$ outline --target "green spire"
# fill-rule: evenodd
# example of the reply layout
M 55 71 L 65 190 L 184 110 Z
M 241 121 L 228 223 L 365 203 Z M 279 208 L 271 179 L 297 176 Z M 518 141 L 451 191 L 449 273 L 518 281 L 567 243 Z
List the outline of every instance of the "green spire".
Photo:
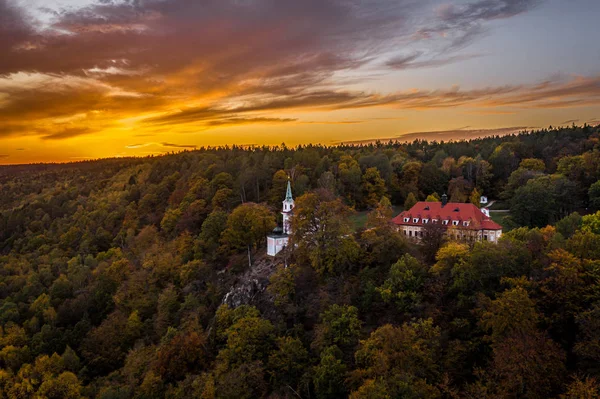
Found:
M 293 200 L 292 193 L 291 184 L 289 179 L 288 181 L 286 193 L 286 197 L 285 200 L 287 201 L 291 201 Z

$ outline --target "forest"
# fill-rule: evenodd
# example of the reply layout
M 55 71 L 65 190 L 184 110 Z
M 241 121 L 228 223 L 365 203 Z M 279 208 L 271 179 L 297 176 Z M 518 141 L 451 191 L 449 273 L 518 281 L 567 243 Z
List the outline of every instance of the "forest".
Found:
M 361 145 L 206 148 L 145 158 L 120 158 L 62 164 L 0 166 L 0 399 L 19 398 L 137 398 L 348 398 L 359 399 L 410 398 L 600 398 L 600 127 L 583 126 L 546 129 L 458 142 L 377 142 Z M 478 202 L 482 194 L 507 206 L 499 220 L 505 231 L 499 243 L 453 241 L 433 232 L 418 243 L 409 241 L 391 225 L 392 216 L 420 200 L 436 201 L 446 193 L 452 202 Z M 266 237 L 281 221 L 281 205 L 289 178 L 296 202 L 289 246 L 275 258 L 266 257 Z M 357 215 L 366 215 L 364 223 L 356 225 Z

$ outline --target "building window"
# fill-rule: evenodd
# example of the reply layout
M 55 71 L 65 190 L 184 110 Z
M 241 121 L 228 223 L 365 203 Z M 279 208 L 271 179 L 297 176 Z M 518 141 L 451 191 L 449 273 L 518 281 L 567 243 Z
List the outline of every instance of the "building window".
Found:
M 419 235 L 422 239 L 423 235 L 423 232 L 421 231 L 420 230 Z
M 426 224 L 428 224 L 429 220 L 430 219 L 423 219 L 423 223 Z
M 412 231 L 409 231 L 409 236 L 412 237 Z
M 404 222 L 407 223 L 409 222 L 409 218 L 404 218 Z
M 486 234 L 485 233 L 483 237 L 484 241 L 487 241 L 488 239 L 488 235 Z
M 419 219 L 417 218 L 413 218 L 413 223 L 418 223 Z
M 464 221 L 463 224 L 463 226 L 469 226 L 469 222 L 468 221 Z
M 449 220 L 448 222 L 448 220 L 444 220 L 443 223 L 444 225 L 448 225 Z
M 458 226 L 459 221 L 458 223 L 458 221 L 453 221 L 453 225 L 456 226 Z

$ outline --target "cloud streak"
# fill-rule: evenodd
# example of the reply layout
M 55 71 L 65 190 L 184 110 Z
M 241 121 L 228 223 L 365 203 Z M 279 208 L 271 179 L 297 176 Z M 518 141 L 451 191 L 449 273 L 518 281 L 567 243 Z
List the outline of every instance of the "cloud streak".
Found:
M 413 132 L 393 137 L 376 139 L 369 139 L 343 142 L 344 144 L 369 144 L 377 141 L 384 142 L 392 141 L 405 142 L 411 142 L 415 140 L 439 141 L 462 140 L 467 140 L 485 137 L 496 136 L 503 136 L 511 134 L 515 134 L 523 131 L 535 129 L 537 127 L 517 126 L 515 127 L 510 127 L 491 129 L 468 129 L 468 127 L 456 129 L 437 131 Z M 337 145 L 342 142 L 336 142 Z
M 600 104 L 600 77 L 575 77 L 525 85 L 501 85 L 465 90 L 457 86 L 439 90 L 405 89 L 380 92 L 353 88 L 378 73 L 399 73 L 412 69 L 437 68 L 478 58 L 488 54 L 461 51 L 488 31 L 490 22 L 522 15 L 537 7 L 542 0 L 473 0 L 450 5 L 437 0 L 199 0 L 153 0 L 120 2 L 102 1 L 78 8 L 56 10 L 45 29 L 13 0 L 0 0 L 0 120 L 0 137 L 35 136 L 45 140 L 61 141 L 121 129 L 142 136 L 158 135 L 169 127 L 194 132 L 235 126 L 313 124 L 356 124 L 364 122 L 361 117 L 341 122 L 337 116 L 327 121 L 313 122 L 313 115 L 303 117 L 301 113 L 381 108 L 404 110 L 433 110 L 459 108 L 465 113 L 511 114 L 516 108 L 535 109 L 562 108 Z M 175 148 L 195 148 L 165 141 L 127 146 L 132 149 L 152 145 Z

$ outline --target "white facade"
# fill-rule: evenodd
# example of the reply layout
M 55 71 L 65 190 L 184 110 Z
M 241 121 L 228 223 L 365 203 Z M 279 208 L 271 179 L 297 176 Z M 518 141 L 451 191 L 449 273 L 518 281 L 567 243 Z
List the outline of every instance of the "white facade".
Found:
M 284 249 L 287 245 L 289 240 L 289 236 L 281 236 L 271 235 L 267 237 L 267 254 L 270 256 L 275 256 Z
M 283 209 L 282 213 L 283 217 L 283 234 L 291 234 L 291 220 L 292 212 L 295 206 L 295 202 L 292 195 L 291 184 L 288 180 L 285 200 L 283 202 Z
M 453 239 L 465 241 L 488 241 L 496 243 L 502 235 L 502 230 L 489 230 L 481 229 L 483 230 L 461 229 L 460 226 L 452 227 L 448 224 L 449 228 L 446 232 L 447 236 Z M 399 226 L 399 229 L 408 239 L 419 240 L 423 238 L 424 228 L 419 226 Z
M 283 202 L 282 212 L 283 220 L 283 228 L 276 228 L 273 233 L 267 237 L 267 254 L 270 256 L 275 256 L 287 246 L 289 241 L 289 234 L 291 234 L 291 220 L 292 214 L 295 204 L 292 194 L 291 185 L 289 181 L 288 182 L 286 196 Z

